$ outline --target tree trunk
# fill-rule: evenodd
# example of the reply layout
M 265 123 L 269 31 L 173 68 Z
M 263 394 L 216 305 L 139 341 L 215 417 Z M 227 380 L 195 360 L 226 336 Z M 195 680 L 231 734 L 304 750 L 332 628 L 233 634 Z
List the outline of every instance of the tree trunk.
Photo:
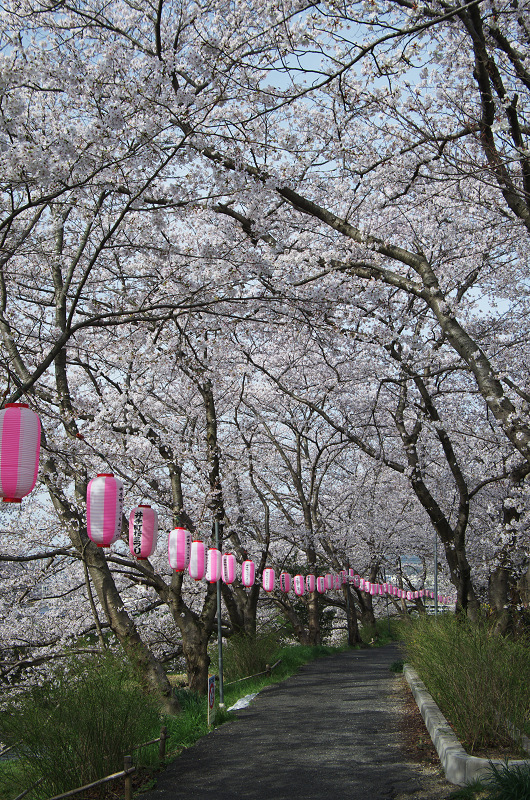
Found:
M 307 601 L 308 617 L 308 643 L 311 645 L 317 645 L 321 644 L 321 639 L 319 613 L 319 607 L 318 596 L 316 592 L 313 592 L 308 595 Z

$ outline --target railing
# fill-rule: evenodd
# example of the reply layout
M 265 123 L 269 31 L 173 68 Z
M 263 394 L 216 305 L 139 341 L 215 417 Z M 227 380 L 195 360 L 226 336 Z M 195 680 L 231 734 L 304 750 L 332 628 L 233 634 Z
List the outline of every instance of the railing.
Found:
M 112 781 L 124 779 L 124 800 L 132 800 L 132 777 L 136 770 L 131 755 L 124 755 L 124 769 L 93 782 L 76 788 L 48 799 L 51 800 L 63 800 L 85 791 Z M 165 759 L 166 751 L 166 741 L 168 737 L 166 725 L 161 728 L 161 735 L 157 738 L 136 746 L 132 750 L 134 751 L 153 744 L 159 743 L 159 761 L 161 762 Z M 43 780 L 41 778 L 39 781 L 19 795 L 15 800 L 21 800 L 34 788 Z

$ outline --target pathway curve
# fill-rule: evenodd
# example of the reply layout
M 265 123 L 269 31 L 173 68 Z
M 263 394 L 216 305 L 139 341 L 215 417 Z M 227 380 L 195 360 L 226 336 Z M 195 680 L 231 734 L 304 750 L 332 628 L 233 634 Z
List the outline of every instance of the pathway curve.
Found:
M 386 647 L 351 651 L 319 659 L 306 665 L 294 676 L 279 684 L 268 687 L 256 697 L 248 708 L 237 712 L 237 721 L 221 726 L 176 759 L 158 779 L 157 788 L 144 794 L 143 800 L 285 800 L 354 800 L 387 800 L 446 798 L 456 788 L 445 782 L 434 768 L 427 770 L 419 764 L 408 761 L 399 742 L 402 702 L 396 689 L 399 680 L 388 667 L 401 656 L 397 644 Z

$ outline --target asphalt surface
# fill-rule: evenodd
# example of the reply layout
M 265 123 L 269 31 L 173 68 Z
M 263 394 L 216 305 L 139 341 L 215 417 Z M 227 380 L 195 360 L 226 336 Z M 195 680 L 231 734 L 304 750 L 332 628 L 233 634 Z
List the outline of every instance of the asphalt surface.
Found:
M 272 800 L 347 800 L 351 799 L 384 800 L 413 795 L 422 789 L 422 779 L 416 765 L 408 762 L 399 743 L 400 707 L 395 701 L 395 677 L 388 667 L 402 656 L 396 644 L 380 648 L 351 651 L 314 661 L 288 680 L 267 688 L 256 697 L 248 708 L 237 712 L 237 720 L 221 726 L 182 754 L 158 777 L 157 788 L 143 794 L 144 800 Z

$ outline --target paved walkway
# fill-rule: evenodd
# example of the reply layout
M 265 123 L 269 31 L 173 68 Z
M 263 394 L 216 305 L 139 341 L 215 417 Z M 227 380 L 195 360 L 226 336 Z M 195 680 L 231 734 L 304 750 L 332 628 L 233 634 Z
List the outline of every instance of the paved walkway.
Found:
M 396 644 L 381 648 L 351 651 L 310 662 L 296 675 L 280 684 L 269 687 L 259 694 L 247 709 L 237 712 L 237 721 L 223 725 L 178 757 L 159 778 L 157 788 L 143 795 L 144 800 L 282 800 L 392 800 L 403 797 L 446 797 L 453 788 L 436 777 L 437 791 L 433 794 L 425 785 L 425 772 L 420 766 L 406 761 L 398 740 L 400 704 L 396 699 L 396 677 L 389 670 L 390 664 L 401 657 Z

